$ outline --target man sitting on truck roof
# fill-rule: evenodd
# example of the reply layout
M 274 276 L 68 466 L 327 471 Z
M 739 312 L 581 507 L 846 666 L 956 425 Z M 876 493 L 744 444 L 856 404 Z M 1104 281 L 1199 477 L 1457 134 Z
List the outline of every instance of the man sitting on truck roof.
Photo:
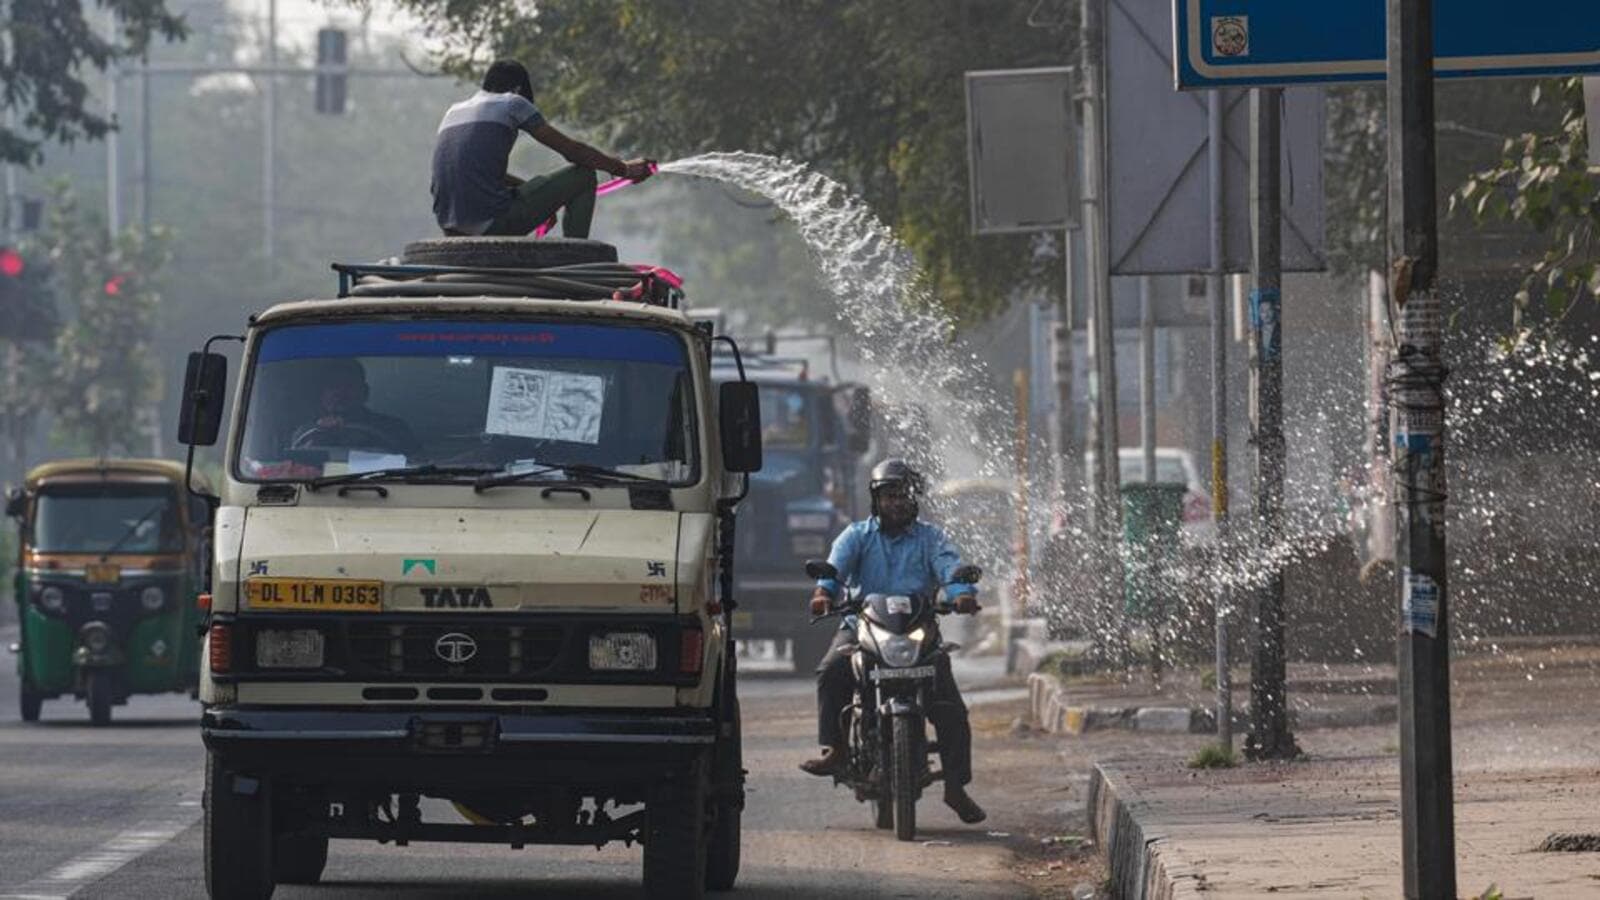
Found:
M 568 238 L 587 238 L 593 216 L 598 170 L 639 182 L 650 176 L 654 165 L 647 159 L 622 160 L 569 137 L 549 124 L 533 103 L 530 75 L 521 62 L 500 59 L 489 67 L 478 93 L 448 108 L 438 128 L 432 164 L 433 209 L 440 228 L 449 236 L 488 235 L 525 236 L 563 208 L 562 233 Z M 523 181 L 508 173 L 508 161 L 519 130 L 527 133 L 572 163 L 554 172 Z

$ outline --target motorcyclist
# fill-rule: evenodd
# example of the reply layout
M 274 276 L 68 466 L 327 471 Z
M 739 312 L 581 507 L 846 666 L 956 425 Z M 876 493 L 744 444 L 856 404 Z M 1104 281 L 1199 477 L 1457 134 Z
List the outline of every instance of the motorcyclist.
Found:
M 903 460 L 890 457 L 873 468 L 870 481 L 873 517 L 850 525 L 835 539 L 829 558 L 840 578 L 819 580 L 810 602 L 812 615 L 827 614 L 843 585 L 869 593 L 918 593 L 945 590 L 945 598 L 959 614 L 976 612 L 976 592 L 972 585 L 952 583 L 953 574 L 962 563 L 958 552 L 938 527 L 918 521 L 919 498 L 925 486 L 921 475 Z M 966 824 L 981 822 L 987 814 L 964 790 L 971 779 L 971 733 L 965 706 L 951 671 L 948 655 L 938 657 L 933 699 L 927 714 L 936 730 L 943 772 L 945 801 Z M 843 772 L 849 757 L 840 720 L 855 691 L 847 647 L 855 641 L 854 623 L 846 620 L 817 668 L 820 756 L 802 763 L 803 772 L 828 777 Z

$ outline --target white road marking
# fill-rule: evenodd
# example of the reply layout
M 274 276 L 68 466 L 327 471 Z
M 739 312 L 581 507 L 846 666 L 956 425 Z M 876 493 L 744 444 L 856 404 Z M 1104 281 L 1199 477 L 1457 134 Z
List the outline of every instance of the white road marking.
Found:
M 195 822 L 200 816 L 198 800 L 185 800 L 115 835 L 99 846 L 71 859 L 54 869 L 26 883 L 10 889 L 0 889 L 0 900 L 66 900 L 81 890 L 143 855 L 164 845 Z

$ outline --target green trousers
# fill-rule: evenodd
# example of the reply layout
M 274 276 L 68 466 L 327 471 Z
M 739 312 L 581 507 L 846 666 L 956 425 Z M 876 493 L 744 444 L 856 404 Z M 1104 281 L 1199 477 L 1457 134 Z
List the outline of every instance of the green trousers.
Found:
M 592 169 L 570 165 L 551 173 L 531 178 L 515 189 L 511 206 L 491 223 L 485 234 L 497 236 L 520 236 L 530 234 L 538 225 L 552 217 L 559 210 L 565 210 L 562 220 L 562 235 L 572 238 L 588 238 L 595 208 L 596 171 Z

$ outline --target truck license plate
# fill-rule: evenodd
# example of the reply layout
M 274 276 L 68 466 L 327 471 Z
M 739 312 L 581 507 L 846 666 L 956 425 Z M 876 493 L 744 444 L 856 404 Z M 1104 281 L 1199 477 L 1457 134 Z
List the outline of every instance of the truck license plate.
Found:
M 935 667 L 930 665 L 897 669 L 889 668 L 877 668 L 872 670 L 872 677 L 873 681 L 908 679 L 933 678 L 935 674 Z
M 349 611 L 380 611 L 382 606 L 382 581 L 276 578 L 251 578 L 246 583 L 246 596 L 249 607 L 257 609 L 326 610 Z

